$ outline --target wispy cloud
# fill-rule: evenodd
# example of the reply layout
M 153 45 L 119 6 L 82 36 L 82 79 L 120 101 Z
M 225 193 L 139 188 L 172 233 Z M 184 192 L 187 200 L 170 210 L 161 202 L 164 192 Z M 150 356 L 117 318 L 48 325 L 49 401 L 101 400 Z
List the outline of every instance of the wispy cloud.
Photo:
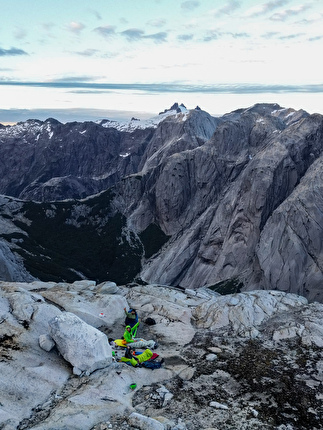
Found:
M 188 1 L 184 1 L 181 5 L 181 8 L 186 11 L 190 11 L 196 9 L 198 6 L 199 8 L 200 3 L 199 1 L 189 0 Z
M 52 22 L 45 22 L 47 23 L 43 23 L 42 26 L 46 32 L 51 32 L 55 26 L 56 25 Z
M 101 14 L 96 10 L 92 9 L 89 9 L 89 12 L 95 16 L 98 20 L 101 20 L 102 18 Z
M 240 8 L 241 6 L 241 5 L 240 1 L 236 0 L 228 0 L 228 1 L 223 7 L 219 8 L 216 12 L 217 15 L 221 15 L 226 14 L 224 15 L 229 15 L 234 11 Z
M 91 57 L 97 55 L 100 51 L 96 49 L 94 49 L 88 48 L 90 49 L 87 49 L 83 51 L 74 52 L 77 53 L 75 54 L 86 57 Z
M 83 29 L 84 31 L 85 25 L 82 23 L 73 21 L 69 23 L 67 27 L 68 30 L 76 34 L 80 34 Z
M 94 29 L 94 31 L 104 38 L 108 38 L 113 36 L 116 34 L 116 30 L 115 26 L 109 25 L 105 25 L 107 26 L 101 26 Z
M 120 34 L 126 37 L 128 41 L 134 41 L 139 40 L 143 37 L 145 32 L 143 30 L 136 28 L 131 28 L 121 32 Z
M 203 39 L 204 42 L 210 42 L 219 38 L 219 32 L 216 30 L 209 30 L 206 35 Z
M 230 36 L 234 38 L 234 39 L 249 38 L 250 36 L 250 34 L 244 32 L 240 33 L 235 33 L 229 32 L 231 33 L 225 33 L 225 34 Z
M 125 30 L 120 33 L 122 36 L 126 37 L 127 40 L 131 42 L 137 41 L 145 39 L 150 39 L 154 41 L 156 43 L 161 43 L 166 41 L 167 39 L 167 33 L 165 32 L 160 32 L 152 34 L 145 34 L 145 31 L 137 28 L 132 28 Z
M 45 82 L 29 82 L 7 81 L 0 81 L 0 86 L 13 86 L 36 87 L 55 88 L 76 89 L 100 90 L 98 91 L 106 90 L 141 91 L 147 93 L 194 93 L 215 94 L 219 93 L 226 94 L 247 94 L 270 93 L 323 93 L 323 84 L 286 85 L 274 84 L 270 85 L 252 84 L 241 84 L 195 85 L 175 83 L 159 83 L 154 84 L 134 83 L 125 84 L 111 83 L 102 83 L 92 82 L 99 77 L 89 76 L 76 76 L 74 77 L 67 77 L 53 81 Z
M 23 28 L 17 27 L 14 31 L 14 36 L 17 40 L 21 40 L 25 38 L 27 35 L 27 31 Z
M 225 32 L 217 30 L 209 30 L 206 34 L 203 39 L 204 42 L 209 42 L 220 39 L 220 38 L 231 37 L 235 39 L 240 39 L 249 38 L 250 36 L 251 35 L 245 32 L 236 33 L 232 32 Z
M 279 34 L 279 32 L 273 31 L 272 32 L 268 32 L 264 34 L 261 35 L 262 38 L 267 39 L 271 39 L 277 37 Z
M 310 38 L 307 38 L 309 39 L 307 40 L 311 42 L 321 40 L 323 39 L 323 35 L 317 35 L 319 36 L 314 36 Z
M 294 33 L 296 34 L 292 34 L 284 35 L 280 36 L 279 39 L 284 40 L 290 40 L 295 39 L 301 37 L 305 35 L 305 33 Z
M 29 54 L 25 51 L 24 50 L 12 47 L 13 48 L 7 49 L 0 48 L 0 57 L 7 56 L 16 56 L 23 55 L 27 55 Z
M 298 22 L 297 20 L 297 24 L 304 25 L 306 26 L 321 22 L 322 24 L 323 20 L 323 12 L 319 13 L 318 12 L 314 13 L 309 17 L 301 19 Z
M 147 22 L 147 25 L 150 26 L 158 28 L 164 27 L 166 24 L 166 20 L 164 19 L 153 19 L 155 20 L 151 20 Z
M 291 0 L 273 0 L 268 2 L 261 5 L 256 6 L 248 10 L 245 14 L 245 16 L 252 17 L 259 17 L 271 13 L 276 9 L 281 7 L 287 4 Z
M 311 8 L 311 5 L 307 4 L 303 4 L 305 5 L 301 5 L 275 13 L 269 18 L 273 21 L 285 21 L 289 18 L 298 15 Z
M 181 34 L 177 36 L 177 39 L 180 41 L 189 41 L 193 39 L 194 38 L 193 34 Z
M 167 38 L 167 33 L 165 32 L 158 32 L 160 33 L 150 34 L 143 37 L 147 39 L 152 39 L 155 43 L 159 43 L 166 42 Z
M 49 84 L 53 84 L 55 86 L 56 84 L 64 86 L 67 85 L 67 86 L 76 84 L 77 85 L 80 83 L 88 82 L 92 82 L 98 77 L 83 75 L 79 76 L 77 75 L 75 76 L 67 76 L 59 78 L 57 78 L 49 82 Z

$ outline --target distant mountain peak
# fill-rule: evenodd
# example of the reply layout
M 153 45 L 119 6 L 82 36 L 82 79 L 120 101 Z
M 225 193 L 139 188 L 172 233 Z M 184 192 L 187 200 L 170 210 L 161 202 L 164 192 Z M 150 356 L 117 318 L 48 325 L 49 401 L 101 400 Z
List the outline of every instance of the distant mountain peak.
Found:
M 177 102 L 173 104 L 169 109 L 165 109 L 164 111 L 159 113 L 159 115 L 167 113 L 167 112 L 176 111 L 176 113 L 188 112 L 187 111 L 187 109 L 183 103 L 180 104 L 180 106 Z

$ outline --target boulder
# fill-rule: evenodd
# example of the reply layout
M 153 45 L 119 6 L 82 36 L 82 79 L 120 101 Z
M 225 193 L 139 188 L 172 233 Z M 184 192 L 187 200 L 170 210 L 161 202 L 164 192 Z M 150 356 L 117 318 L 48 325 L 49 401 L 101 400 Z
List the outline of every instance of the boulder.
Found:
M 74 314 L 68 312 L 65 312 L 49 321 L 49 327 L 50 335 L 55 342 L 59 351 L 67 362 L 73 365 L 73 374 L 80 374 L 82 373 L 89 374 L 98 369 L 108 366 L 112 361 L 112 351 L 106 336 L 101 332 L 95 328 L 87 324 Z
M 44 334 L 39 336 L 39 344 L 42 349 L 48 352 L 52 350 L 52 349 L 55 345 L 55 343 L 52 338 L 48 335 Z
M 141 430 L 165 430 L 165 428 L 163 424 L 154 419 L 134 412 L 129 416 L 129 420 L 128 420 L 130 425 Z

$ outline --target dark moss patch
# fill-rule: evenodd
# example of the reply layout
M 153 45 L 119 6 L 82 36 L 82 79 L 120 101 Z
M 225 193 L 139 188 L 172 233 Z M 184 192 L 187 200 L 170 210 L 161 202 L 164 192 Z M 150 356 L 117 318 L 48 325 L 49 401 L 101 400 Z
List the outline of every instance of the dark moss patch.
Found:
M 310 412 L 311 408 L 322 411 L 319 400 L 316 397 L 315 391 L 308 387 L 300 377 L 302 370 L 290 366 L 285 353 L 277 348 L 274 350 L 265 348 L 260 341 L 250 340 L 240 352 L 239 356 L 229 358 L 226 362 L 227 369 L 235 379 L 241 383 L 245 391 L 253 392 L 256 397 L 258 393 L 272 399 L 271 405 L 263 405 L 260 411 L 266 421 L 271 422 L 276 426 L 283 424 L 291 424 L 294 428 L 310 430 L 314 428 L 320 428 L 322 417 L 322 413 L 317 415 Z M 298 349 L 298 355 L 307 355 L 306 351 Z M 291 349 L 295 349 L 295 345 L 291 345 Z
M 13 350 L 20 350 L 20 348 L 15 339 L 15 336 L 11 335 L 11 336 L 5 334 L 5 335 L 0 336 L 0 361 L 5 361 L 10 360 L 12 359 L 11 352 Z
M 158 252 L 163 245 L 169 240 L 170 236 L 167 236 L 160 228 L 160 227 L 155 224 L 150 224 L 139 236 L 142 243 L 144 247 L 145 257 L 149 258 L 157 252 Z

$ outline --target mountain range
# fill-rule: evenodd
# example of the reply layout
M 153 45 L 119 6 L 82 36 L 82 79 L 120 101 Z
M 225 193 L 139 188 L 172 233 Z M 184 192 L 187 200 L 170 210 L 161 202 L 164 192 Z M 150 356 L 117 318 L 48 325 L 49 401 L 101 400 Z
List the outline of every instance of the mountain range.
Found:
M 217 117 L 212 116 L 198 107 L 189 110 L 177 103 L 149 121 L 132 120 L 122 123 L 111 121 L 61 123 L 53 119 L 43 121 L 31 120 L 11 126 L 0 126 L 0 276 L 5 281 L 30 281 L 34 280 L 74 282 L 79 279 L 92 279 L 97 282 L 108 280 L 121 284 L 135 282 L 166 285 L 194 289 L 207 286 L 221 293 L 254 290 L 277 290 L 299 294 L 311 301 L 323 301 L 323 263 L 322 259 L 323 219 L 322 178 L 323 116 L 272 104 L 259 104 Z

